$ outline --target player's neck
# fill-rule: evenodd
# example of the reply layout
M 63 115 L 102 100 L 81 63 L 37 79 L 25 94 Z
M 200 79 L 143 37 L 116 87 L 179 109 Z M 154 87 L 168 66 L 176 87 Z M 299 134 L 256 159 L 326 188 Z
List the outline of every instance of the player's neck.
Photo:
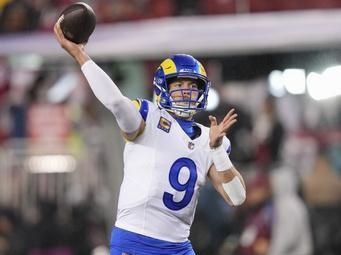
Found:
M 187 119 L 179 118 L 175 116 L 176 117 L 174 117 L 179 124 L 184 127 L 189 127 L 193 126 L 193 121 L 194 123 L 193 119 Z
M 196 132 L 194 128 L 194 123 L 193 119 L 189 119 L 177 118 L 175 117 L 176 120 L 187 135 L 192 139 L 196 136 Z

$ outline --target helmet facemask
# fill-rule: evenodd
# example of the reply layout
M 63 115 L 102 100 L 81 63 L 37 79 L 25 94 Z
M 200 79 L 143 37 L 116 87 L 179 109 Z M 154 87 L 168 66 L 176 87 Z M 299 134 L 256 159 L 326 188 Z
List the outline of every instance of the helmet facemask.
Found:
M 170 91 L 169 86 L 170 84 L 180 78 L 185 78 L 183 77 L 174 77 L 166 80 L 169 97 L 170 109 L 169 107 L 168 111 L 172 112 L 177 116 L 183 118 L 190 118 L 198 111 L 202 110 L 200 106 L 202 103 L 205 96 L 204 95 L 205 89 L 204 91 L 205 84 L 202 80 L 202 82 L 196 78 L 194 79 L 190 77 L 186 78 L 192 80 L 198 85 L 198 88 L 174 89 Z

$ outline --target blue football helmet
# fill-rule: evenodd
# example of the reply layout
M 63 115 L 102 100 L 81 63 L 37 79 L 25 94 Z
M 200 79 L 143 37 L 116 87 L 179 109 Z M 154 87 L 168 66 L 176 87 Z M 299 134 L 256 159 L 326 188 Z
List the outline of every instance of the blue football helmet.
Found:
M 154 86 L 154 99 L 158 106 L 167 110 L 182 118 L 190 118 L 198 111 L 206 109 L 208 93 L 210 85 L 210 82 L 207 77 L 206 71 L 200 62 L 190 55 L 182 54 L 175 54 L 169 58 L 165 59 L 161 64 L 156 71 L 153 82 Z M 179 78 L 184 78 L 193 79 L 198 86 L 198 89 L 183 89 L 173 90 L 172 93 L 175 91 L 180 91 L 183 96 L 185 91 L 190 94 L 190 98 L 185 98 L 174 100 L 169 90 L 169 83 Z M 198 96 L 193 100 L 192 93 L 198 94 Z

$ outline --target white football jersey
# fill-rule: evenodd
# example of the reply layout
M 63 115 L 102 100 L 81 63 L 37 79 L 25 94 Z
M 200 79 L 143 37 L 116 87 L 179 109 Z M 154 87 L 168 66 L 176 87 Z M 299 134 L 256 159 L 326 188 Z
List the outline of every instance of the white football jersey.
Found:
M 190 227 L 193 221 L 200 188 L 205 184 L 208 171 L 212 163 L 209 151 L 209 128 L 197 124 L 201 130 L 201 135 L 193 140 L 186 134 L 176 120 L 165 109 L 160 109 L 151 102 L 143 100 L 147 112 L 145 120 L 146 124 L 144 132 L 133 142 L 127 142 L 124 151 L 124 177 L 121 185 L 119 198 L 117 218 L 115 225 L 120 228 L 140 234 L 159 239 L 172 242 L 182 242 L 187 240 L 190 232 Z M 230 143 L 226 137 L 224 144 L 226 149 L 230 149 Z

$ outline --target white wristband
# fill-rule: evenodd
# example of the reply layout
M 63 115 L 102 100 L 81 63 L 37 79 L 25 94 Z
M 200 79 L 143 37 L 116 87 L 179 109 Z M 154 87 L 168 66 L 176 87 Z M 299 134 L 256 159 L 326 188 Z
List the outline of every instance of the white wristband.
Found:
M 218 147 L 210 150 L 210 151 L 214 165 L 215 165 L 217 171 L 224 171 L 232 168 L 233 166 L 233 165 L 228 155 L 223 146 L 224 145 L 222 145 Z

